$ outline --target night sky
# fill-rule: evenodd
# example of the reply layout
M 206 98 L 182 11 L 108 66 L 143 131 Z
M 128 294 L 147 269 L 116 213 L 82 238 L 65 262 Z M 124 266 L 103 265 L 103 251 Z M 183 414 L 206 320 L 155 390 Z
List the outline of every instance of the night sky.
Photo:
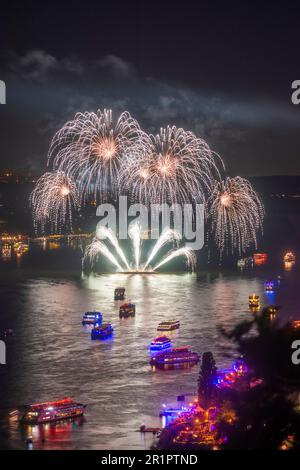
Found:
M 250 2 L 245 3 L 186 1 L 89 1 L 11 1 L 1 2 L 0 38 L 0 78 L 7 83 L 7 105 L 0 105 L 0 167 L 42 169 L 46 167 L 47 152 L 53 133 L 78 111 L 94 111 L 98 108 L 110 107 L 117 113 L 126 109 L 139 120 L 145 131 L 157 132 L 162 125 L 173 124 L 191 130 L 208 141 L 211 147 L 222 156 L 231 175 L 246 175 L 300 174 L 300 107 L 291 103 L 291 82 L 300 78 L 299 54 L 300 36 L 300 12 L 290 5 L 297 2 Z

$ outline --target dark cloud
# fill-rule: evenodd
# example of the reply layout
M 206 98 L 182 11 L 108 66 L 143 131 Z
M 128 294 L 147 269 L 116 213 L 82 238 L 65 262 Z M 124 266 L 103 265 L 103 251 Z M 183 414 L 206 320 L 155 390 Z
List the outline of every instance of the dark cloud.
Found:
M 295 132 L 299 130 L 299 110 L 290 105 L 289 95 L 285 104 L 263 100 L 259 101 L 246 96 L 242 99 L 234 95 L 230 96 L 202 89 L 192 89 L 180 84 L 169 83 L 139 74 L 135 66 L 122 58 L 112 54 L 108 54 L 94 60 L 84 60 L 76 56 L 64 57 L 56 57 L 46 51 L 33 49 L 20 56 L 11 55 L 9 59 L 8 94 L 13 90 L 13 98 L 7 107 L 6 128 L 14 128 L 18 138 L 13 144 L 5 138 L 5 130 L 1 142 L 1 154 L 17 166 L 21 164 L 39 166 L 44 166 L 46 153 L 53 133 L 67 120 L 71 119 L 79 111 L 94 111 L 98 108 L 112 108 L 116 114 L 126 109 L 137 118 L 146 131 L 156 133 L 161 126 L 176 125 L 192 131 L 206 139 L 212 148 L 222 155 L 232 171 L 245 174 L 268 173 L 268 166 L 262 160 L 262 156 L 271 149 L 274 136 L 278 133 Z M 280 163 L 279 146 L 274 145 L 273 156 L 274 167 L 271 172 L 278 172 Z M 287 136 L 283 134 L 280 145 L 286 149 L 285 140 Z M 22 159 L 20 162 L 19 147 L 22 146 Z M 286 172 L 291 171 L 290 166 Z

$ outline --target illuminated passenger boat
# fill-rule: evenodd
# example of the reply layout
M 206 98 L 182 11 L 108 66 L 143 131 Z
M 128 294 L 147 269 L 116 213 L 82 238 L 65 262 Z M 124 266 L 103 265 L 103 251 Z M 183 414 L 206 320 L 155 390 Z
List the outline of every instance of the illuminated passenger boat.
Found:
M 284 255 L 284 259 L 283 257 L 285 263 L 294 263 L 296 261 L 296 257 L 293 252 L 288 252 Z
M 174 348 L 169 351 L 163 352 L 157 354 L 151 358 L 150 363 L 153 366 L 176 365 L 185 364 L 195 364 L 199 362 L 200 358 L 199 354 L 190 350 L 189 347 L 180 347 L 178 348 Z
M 117 287 L 114 292 L 114 299 L 117 300 L 124 300 L 125 298 L 125 288 L 123 287 Z
M 170 321 L 166 321 L 159 323 L 157 330 L 160 331 L 171 331 L 177 329 L 179 329 L 180 325 L 180 322 L 177 320 L 168 320 Z
M 270 293 L 274 292 L 275 284 L 276 283 L 272 280 L 267 280 L 266 282 L 265 280 L 264 288 L 265 286 L 265 291 Z
M 83 315 L 82 324 L 85 325 L 94 325 L 98 324 L 98 325 L 102 323 L 102 313 L 98 312 L 87 312 Z
M 253 259 L 255 266 L 259 266 L 265 264 L 268 260 L 268 255 L 265 253 L 256 253 L 253 255 Z
M 103 324 L 92 329 L 91 334 L 91 339 L 94 340 L 103 340 L 113 335 L 113 328 L 111 324 L 109 323 L 103 323 Z
M 49 402 L 41 403 L 30 405 L 26 408 L 25 413 L 20 417 L 20 422 L 26 424 L 38 424 L 65 419 L 77 417 L 82 416 L 84 412 L 86 405 L 80 403 L 74 402 L 74 400 L 70 398 L 63 398 L 65 399 Z
M 150 344 L 150 351 L 152 352 L 161 351 L 167 349 L 168 349 L 172 346 L 171 341 L 168 337 L 164 336 L 160 336 L 162 337 L 156 337 Z
M 121 304 L 119 311 L 119 317 L 122 318 L 127 318 L 131 316 L 135 316 L 135 304 L 131 303 L 126 303 L 122 305 Z
M 260 297 L 258 295 L 254 294 L 253 294 L 249 296 L 249 308 L 251 308 L 258 309 L 260 306 Z
M 300 329 L 300 320 L 293 320 L 290 324 L 292 328 L 296 329 Z

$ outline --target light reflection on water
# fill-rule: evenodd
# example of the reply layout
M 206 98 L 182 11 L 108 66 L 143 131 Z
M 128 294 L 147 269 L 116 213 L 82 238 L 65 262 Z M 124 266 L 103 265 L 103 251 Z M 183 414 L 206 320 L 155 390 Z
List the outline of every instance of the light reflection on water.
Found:
M 178 395 L 195 391 L 199 366 L 183 369 L 153 371 L 149 364 L 149 343 L 158 334 L 156 329 L 159 322 L 169 319 L 180 319 L 181 328 L 171 334 L 173 346 L 188 345 L 200 354 L 208 350 L 213 352 L 218 366 L 227 366 L 232 360 L 225 355 L 229 352 L 228 345 L 217 330 L 217 325 L 229 327 L 251 315 L 248 310 L 248 294 L 255 292 L 268 302 L 264 292 L 262 278 L 245 275 L 217 275 L 203 274 L 199 276 L 188 274 L 109 274 L 101 276 L 52 278 L 33 277 L 19 279 L 17 283 L 1 282 L 1 297 L 6 299 L 5 309 L 1 318 L 1 327 L 13 327 L 15 335 L 8 342 L 8 365 L 0 370 L 2 384 L 0 393 L 2 413 L 0 435 L 1 447 L 23 448 L 26 436 L 33 435 L 33 448 L 50 449 L 56 448 L 71 449 L 134 449 L 148 447 L 152 444 L 152 436 L 143 437 L 136 431 L 143 422 L 152 427 L 161 425 L 158 416 L 162 403 L 167 403 Z M 44 429 L 37 428 L 20 430 L 16 422 L 7 423 L 7 410 L 22 404 L 59 398 L 67 395 L 88 404 L 85 419 L 78 422 L 70 422 L 51 425 Z M 90 341 L 90 328 L 84 328 L 81 324 L 82 314 L 89 310 L 100 310 L 103 314 L 103 320 L 113 323 L 114 337 L 105 341 Z M 125 286 L 127 297 L 136 303 L 136 317 L 119 320 L 118 308 L 121 303 L 113 300 L 114 289 L 119 286 Z

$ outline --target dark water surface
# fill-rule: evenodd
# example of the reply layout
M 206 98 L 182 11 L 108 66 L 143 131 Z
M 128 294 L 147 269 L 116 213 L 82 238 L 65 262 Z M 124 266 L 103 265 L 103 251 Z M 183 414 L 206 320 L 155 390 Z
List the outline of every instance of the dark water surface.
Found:
M 200 353 L 211 349 L 219 367 L 229 365 L 231 361 L 226 355 L 230 349 L 217 330 L 218 325 L 230 327 L 250 315 L 247 306 L 248 294 L 255 292 L 261 295 L 265 303 L 281 303 L 284 307 L 281 313 L 281 320 L 299 317 L 299 273 L 275 271 L 272 275 L 282 274 L 283 278 L 277 299 L 265 297 L 263 286 L 267 274 L 259 269 L 250 273 L 212 274 L 160 274 L 136 275 L 112 274 L 84 277 L 79 273 L 60 274 L 7 270 L 3 268 L 0 277 L 1 308 L 0 333 L 5 328 L 13 328 L 14 336 L 7 339 L 7 364 L 0 367 L 0 448 L 24 448 L 26 437 L 32 435 L 34 449 L 129 449 L 150 448 L 152 441 L 151 435 L 144 440 L 137 430 L 142 423 L 160 426 L 158 414 L 162 404 L 173 402 L 177 395 L 195 391 L 199 366 L 184 370 L 152 371 L 149 365 L 148 345 L 155 335 L 158 322 L 172 318 L 180 319 L 181 329 L 172 335 L 174 346 L 188 345 Z M 21 428 L 8 413 L 19 405 L 63 397 L 69 395 L 88 405 L 85 419 L 31 428 Z M 115 332 L 113 339 L 92 342 L 88 331 L 81 326 L 82 312 L 94 309 L 102 311 L 106 320 L 112 322 Z M 126 287 L 127 297 L 136 303 L 136 318 L 120 320 L 118 314 L 118 303 L 113 300 L 114 288 L 119 285 Z

